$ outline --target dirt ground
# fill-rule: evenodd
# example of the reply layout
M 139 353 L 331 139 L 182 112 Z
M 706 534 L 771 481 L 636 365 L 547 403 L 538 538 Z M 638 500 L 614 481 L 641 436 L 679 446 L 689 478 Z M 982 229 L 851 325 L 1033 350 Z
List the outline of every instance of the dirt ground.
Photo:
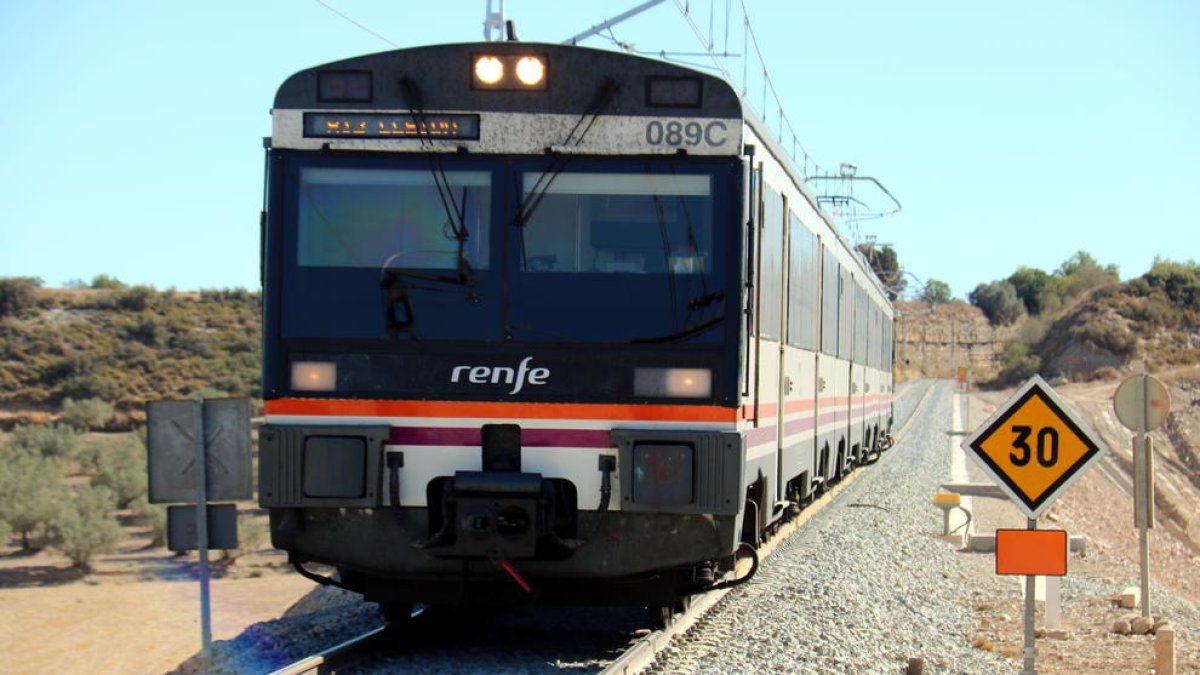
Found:
M 47 550 L 31 555 L 12 547 L 0 549 L 0 652 L 5 658 L 0 673 L 68 673 L 160 674 L 171 670 L 200 649 L 199 588 L 195 555 L 181 559 L 162 549 L 147 550 L 145 533 L 135 532 L 116 553 L 99 557 L 91 574 L 83 575 L 71 568 L 68 559 Z M 212 640 L 232 639 L 253 623 L 277 617 L 315 585 L 294 573 L 279 552 L 266 551 L 243 558 L 210 583 Z
M 83 575 L 71 569 L 67 560 L 51 551 L 28 555 L 12 547 L 0 547 L 0 652 L 6 660 L 0 671 L 18 673 L 82 673 L 159 674 L 170 670 L 198 651 L 200 641 L 198 589 L 195 558 L 178 558 L 161 549 L 146 549 L 147 533 L 134 529 L 119 552 L 99 557 L 93 573 Z M 1111 417 L 1111 396 L 1117 382 L 1058 386 L 1056 390 L 1074 403 L 1114 451 L 1107 466 L 1087 472 L 1048 512 L 1046 525 L 1086 536 L 1092 555 L 1071 558 L 1069 575 L 1086 575 L 1109 581 L 1114 593 L 1137 582 L 1126 569 L 1114 570 L 1111 559 L 1135 565 L 1137 550 L 1130 497 L 1123 492 L 1121 473 L 1128 466 L 1129 436 Z M 1170 524 L 1152 531 L 1154 580 L 1200 605 L 1200 546 L 1190 538 L 1200 533 L 1200 478 L 1172 446 L 1200 432 L 1200 386 L 1193 379 L 1172 390 L 1180 417 L 1172 433 L 1160 433 L 1158 452 L 1163 455 L 1159 515 Z M 1100 673 L 1152 673 L 1152 638 L 1114 635 L 1107 628 L 1128 611 L 1115 608 L 1111 595 L 1069 601 L 1062 611 L 1070 636 L 1067 640 L 1039 640 L 1038 672 L 1051 674 Z M 314 586 L 291 571 L 281 553 L 268 550 L 244 557 L 211 583 L 213 640 L 232 639 L 253 623 L 278 617 Z M 1022 601 L 1015 596 L 972 601 L 976 619 L 973 638 L 979 648 L 999 651 L 1020 664 Z M 1200 672 L 1200 635 L 1178 635 L 1179 673 Z M 1024 527 L 1024 517 L 1012 506 L 996 502 L 979 515 L 989 526 Z M 979 425 L 1011 392 L 972 393 L 970 425 Z M 966 553 L 982 574 L 994 573 L 991 555 Z
M 1057 385 L 1054 390 L 1068 400 L 1109 447 L 1109 456 L 1079 478 L 1041 518 L 1040 527 L 1059 529 L 1086 538 L 1087 554 L 1071 556 L 1064 589 L 1071 578 L 1088 577 L 1112 592 L 1064 601 L 1062 615 L 1068 639 L 1038 639 L 1038 672 L 1056 675 L 1154 673 L 1154 636 L 1116 635 L 1110 629 L 1114 622 L 1139 612 L 1118 607 L 1114 597 L 1127 587 L 1138 585 L 1139 547 L 1129 478 L 1132 462 L 1132 434 L 1116 420 L 1111 401 L 1118 382 Z M 1150 533 L 1152 579 L 1178 596 L 1200 606 L 1200 484 L 1200 475 L 1188 459 L 1195 451 L 1200 425 L 1200 388 L 1193 379 L 1184 379 L 1172 389 L 1174 413 L 1168 429 L 1155 432 L 1157 525 Z M 976 623 L 973 640 L 977 647 L 1005 654 L 1019 666 L 1022 660 L 1024 603 L 1017 588 L 1020 578 L 1015 576 L 1010 597 L 974 601 Z M 989 532 L 998 527 L 1023 528 L 1027 519 L 1009 502 L 976 498 L 978 532 Z M 1176 628 L 1176 664 L 1178 673 L 1200 673 L 1200 636 Z M 972 393 L 969 430 L 978 426 L 1013 393 L 1009 391 Z M 993 555 L 968 553 L 983 574 L 993 573 Z M 1044 604 L 1038 602 L 1038 627 L 1044 626 Z M 1151 599 L 1155 617 L 1170 620 L 1172 616 L 1156 608 Z M 988 481 L 972 469 L 972 480 Z

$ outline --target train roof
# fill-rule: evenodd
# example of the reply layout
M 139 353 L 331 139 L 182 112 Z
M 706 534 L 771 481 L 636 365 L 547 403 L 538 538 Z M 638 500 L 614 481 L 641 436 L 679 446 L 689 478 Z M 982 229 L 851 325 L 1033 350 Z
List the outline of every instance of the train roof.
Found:
M 606 107 L 605 114 L 740 119 L 743 115 L 741 100 L 731 85 L 721 78 L 682 66 L 646 57 L 579 46 L 525 42 L 484 42 L 423 46 L 369 54 L 309 68 L 290 76 L 277 91 L 274 104 L 277 109 L 329 109 L 458 110 L 462 111 L 588 113 L 609 80 L 618 86 Z M 540 91 L 500 91 L 476 89 L 472 85 L 472 59 L 483 53 L 509 57 L 535 53 L 546 58 L 547 87 Z M 698 105 L 658 105 L 648 102 L 647 85 L 650 78 L 685 80 L 700 83 Z M 365 100 L 349 100 L 345 97 L 321 96 L 318 90 L 320 73 L 340 72 L 373 73 Z

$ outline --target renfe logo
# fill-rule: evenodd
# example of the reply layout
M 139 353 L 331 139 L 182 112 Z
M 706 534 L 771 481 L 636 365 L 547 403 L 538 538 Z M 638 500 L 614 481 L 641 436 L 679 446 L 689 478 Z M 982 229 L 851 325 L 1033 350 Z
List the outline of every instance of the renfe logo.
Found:
M 451 378 L 451 383 L 458 383 L 463 380 L 473 384 L 510 384 L 514 385 L 508 395 L 513 395 L 520 392 L 526 383 L 533 385 L 544 385 L 550 374 L 550 369 L 542 367 L 529 369 L 532 357 L 525 357 L 516 369 L 502 366 L 493 367 L 487 366 L 455 366 L 452 371 Z

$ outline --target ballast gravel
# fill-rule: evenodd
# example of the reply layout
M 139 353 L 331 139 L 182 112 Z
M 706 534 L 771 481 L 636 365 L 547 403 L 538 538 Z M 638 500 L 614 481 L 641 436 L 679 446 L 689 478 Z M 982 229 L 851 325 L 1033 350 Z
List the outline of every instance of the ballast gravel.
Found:
M 971 594 L 986 594 L 993 583 L 997 594 L 1005 593 L 1000 581 L 981 579 L 964 569 L 955 548 L 937 538 L 940 516 L 929 500 L 949 474 L 948 436 L 953 392 L 950 383 L 918 383 L 906 389 L 895 405 L 898 424 L 912 416 L 918 403 L 924 407 L 902 440 L 764 560 L 755 578 L 729 595 L 694 628 L 673 643 L 648 671 L 655 673 L 904 673 L 911 659 L 921 659 L 927 672 L 970 673 L 1017 673 L 1011 661 L 970 646 Z
M 900 389 L 895 406 L 897 426 L 914 419 L 905 436 L 763 561 L 754 579 L 732 591 L 689 631 L 675 638 L 645 671 L 663 675 L 725 673 L 906 673 L 911 661 L 920 661 L 926 673 L 1002 674 L 1019 672 L 1022 660 L 972 647 L 973 607 L 1013 595 L 1013 580 L 989 574 L 983 557 L 960 553 L 939 538 L 941 517 L 929 499 L 950 473 L 950 445 L 960 439 L 948 435 L 954 389 L 950 382 L 917 382 Z M 536 673 L 601 671 L 644 631 L 644 615 L 633 609 L 547 608 L 471 615 L 414 625 L 397 647 L 345 672 Z M 319 589 L 282 619 L 255 625 L 234 640 L 216 644 L 211 673 L 266 672 L 382 624 L 373 606 L 337 589 Z M 1078 593 L 1097 597 L 1107 592 L 1090 579 L 1067 577 L 1062 588 L 1066 600 Z M 1173 616 L 1200 627 L 1200 613 L 1186 603 L 1167 598 Z M 196 672 L 194 659 L 176 672 Z

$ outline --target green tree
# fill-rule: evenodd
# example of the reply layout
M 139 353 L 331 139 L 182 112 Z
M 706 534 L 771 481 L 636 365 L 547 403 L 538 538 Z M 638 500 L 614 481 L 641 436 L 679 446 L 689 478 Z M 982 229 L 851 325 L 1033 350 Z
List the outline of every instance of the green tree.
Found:
M 1030 316 L 1035 316 L 1043 312 L 1042 295 L 1050 279 L 1050 275 L 1039 269 L 1022 266 L 1006 279 L 1014 288 L 1018 296 L 1022 301 L 1026 310 Z
M 91 281 L 90 288 L 95 289 L 117 290 L 126 288 L 125 284 L 116 278 L 105 274 L 95 275 Z
M 1106 286 L 1114 286 L 1119 283 L 1119 272 L 1116 265 L 1102 266 L 1095 258 L 1085 251 L 1078 251 L 1060 265 L 1057 275 L 1065 281 L 1066 291 L 1062 298 L 1076 297 L 1090 290 Z
M 34 535 L 39 532 L 46 532 L 48 524 L 53 520 L 60 509 L 62 497 L 65 468 L 63 461 L 53 457 L 45 457 L 24 447 L 15 447 L 11 442 L 3 448 L 3 459 L 0 463 L 0 519 L 6 526 L 20 535 L 22 550 L 35 549 L 37 542 Z
M 890 300 L 894 301 L 902 295 L 907 286 L 907 282 L 903 277 L 897 254 L 891 246 L 887 245 L 877 249 L 873 244 L 861 244 L 856 248 L 865 258 L 887 291 Z
M 113 418 L 114 410 L 112 405 L 99 398 L 92 398 L 77 400 L 70 398 L 65 398 L 62 404 L 61 420 L 68 425 L 80 431 L 87 431 L 101 428 Z
M 1009 325 L 1017 321 L 1021 315 L 1023 306 L 1012 284 L 1006 281 L 997 281 L 987 284 L 980 284 L 969 295 L 969 301 L 974 305 L 980 307 L 993 325 Z
M 115 497 L 117 508 L 124 508 L 137 498 L 147 494 L 147 461 L 145 443 L 136 435 L 127 435 L 98 449 L 95 457 L 97 472 L 92 481 L 94 485 L 109 489 Z
M 1200 309 L 1200 267 L 1194 262 L 1179 263 L 1156 258 L 1151 269 L 1141 277 L 1150 287 L 1161 290 L 1172 303 L 1190 309 Z
M 69 558 L 74 566 L 85 571 L 91 571 L 90 563 L 95 554 L 114 551 L 122 536 L 120 525 L 113 515 L 114 497 L 108 489 L 91 485 L 81 485 L 70 489 L 70 498 L 63 504 L 47 529 L 47 540 L 49 545 Z
M 931 278 L 926 283 L 919 298 L 919 301 L 930 305 L 945 304 L 952 301 L 951 289 L 948 283 L 940 280 Z

